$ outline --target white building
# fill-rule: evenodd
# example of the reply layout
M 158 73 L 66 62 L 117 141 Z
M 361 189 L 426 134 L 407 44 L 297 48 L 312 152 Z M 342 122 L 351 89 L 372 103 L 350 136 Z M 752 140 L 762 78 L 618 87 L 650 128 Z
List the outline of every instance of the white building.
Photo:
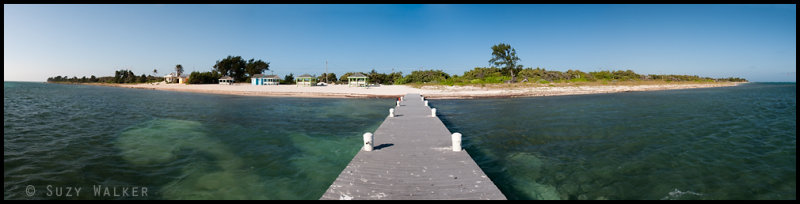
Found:
M 164 76 L 164 79 L 166 83 L 177 83 L 184 84 L 188 78 L 188 76 L 184 75 L 179 76 L 175 73 L 174 72 Z
M 233 78 L 229 76 L 224 76 L 219 79 L 219 84 L 223 84 L 232 85 L 234 82 Z

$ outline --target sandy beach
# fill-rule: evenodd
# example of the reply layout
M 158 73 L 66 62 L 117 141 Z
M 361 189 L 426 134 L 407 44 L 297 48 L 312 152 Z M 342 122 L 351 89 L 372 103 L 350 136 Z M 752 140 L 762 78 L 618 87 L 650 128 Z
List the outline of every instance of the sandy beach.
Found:
M 271 85 L 255 86 L 248 83 L 239 83 L 231 85 L 205 84 L 188 85 L 184 84 L 166 84 L 162 83 L 152 84 L 102 84 L 109 86 L 144 89 L 220 94 L 257 96 L 265 96 L 335 98 L 392 98 L 411 93 L 419 93 L 430 99 L 455 99 L 488 98 L 521 97 L 568 95 L 589 94 L 665 90 L 735 86 L 743 83 L 727 82 L 718 83 L 674 84 L 640 85 L 608 85 L 564 86 L 527 86 L 505 87 L 449 86 L 424 86 L 417 88 L 405 85 L 385 85 L 365 87 L 352 87 L 345 85 L 312 86 L 282 85 Z

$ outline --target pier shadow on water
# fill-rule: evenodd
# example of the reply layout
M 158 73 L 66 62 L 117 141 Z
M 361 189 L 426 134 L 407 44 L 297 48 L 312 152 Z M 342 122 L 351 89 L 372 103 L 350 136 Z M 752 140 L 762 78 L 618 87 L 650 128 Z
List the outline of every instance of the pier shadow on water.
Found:
M 545 160 L 539 156 L 526 152 L 500 153 L 496 153 L 489 149 L 479 148 L 477 143 L 481 143 L 480 138 L 476 138 L 465 135 L 462 139 L 462 146 L 471 156 L 492 181 L 504 194 L 510 200 L 558 200 L 562 199 L 555 186 L 544 184 L 537 182 L 544 175 L 542 169 L 547 165 Z M 451 123 L 448 119 L 447 113 L 443 111 L 439 113 L 438 117 L 452 133 L 459 132 L 463 133 L 457 125 Z

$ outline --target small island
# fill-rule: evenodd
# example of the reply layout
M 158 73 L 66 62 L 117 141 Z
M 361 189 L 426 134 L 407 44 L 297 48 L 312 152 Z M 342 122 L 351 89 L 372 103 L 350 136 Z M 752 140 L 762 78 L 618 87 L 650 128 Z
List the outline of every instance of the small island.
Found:
M 694 75 L 674 75 L 638 74 L 631 70 L 610 70 L 586 72 L 578 70 L 559 71 L 528 67 L 518 64 L 520 60 L 516 55 L 516 50 L 506 43 L 500 43 L 491 47 L 492 51 L 491 67 L 476 67 L 459 75 L 452 75 L 436 69 L 413 71 L 405 76 L 402 72 L 380 73 L 373 69 L 369 72 L 348 72 L 343 74 L 338 79 L 336 73 L 304 74 L 296 78 L 292 72 L 282 78 L 275 75 L 264 75 L 270 68 L 269 62 L 254 59 L 246 60 L 239 56 L 229 56 L 217 61 L 212 70 L 205 72 L 193 72 L 188 75 L 183 75 L 183 67 L 179 64 L 175 66 L 175 71 L 162 77 L 156 75 L 159 70 L 153 70 L 153 75 L 137 75 L 130 70 L 117 70 L 113 76 L 81 78 L 62 76 L 47 78 L 48 83 L 71 83 L 144 89 L 222 94 L 264 96 L 309 97 L 329 97 L 394 98 L 410 93 L 419 93 L 430 99 L 454 99 L 520 97 L 566 95 L 607 93 L 735 86 L 748 81 L 739 77 L 720 78 L 702 77 Z

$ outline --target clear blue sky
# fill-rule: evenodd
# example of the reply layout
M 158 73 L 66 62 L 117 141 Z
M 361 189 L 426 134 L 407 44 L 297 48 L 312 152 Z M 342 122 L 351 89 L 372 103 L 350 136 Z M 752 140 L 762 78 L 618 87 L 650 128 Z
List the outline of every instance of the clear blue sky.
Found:
M 109 76 L 119 69 L 131 69 L 137 74 L 152 74 L 152 69 L 159 69 L 159 76 L 174 71 L 175 64 L 182 64 L 187 71 L 210 71 L 215 62 L 229 55 L 260 59 L 270 62 L 270 69 L 281 76 L 288 74 L 323 74 L 325 59 L 329 61 L 329 71 L 340 75 L 346 72 L 376 70 L 380 72 L 402 71 L 405 75 L 417 69 L 440 69 L 458 76 L 477 66 L 489 66 L 492 44 L 507 43 L 517 50 L 521 65 L 563 71 L 574 69 L 587 71 L 631 69 L 640 74 L 684 74 L 714 77 L 743 77 L 753 81 L 796 81 L 796 5 L 12 5 L 4 4 L 4 81 L 45 81 L 47 77 L 59 75 L 78 76 Z

